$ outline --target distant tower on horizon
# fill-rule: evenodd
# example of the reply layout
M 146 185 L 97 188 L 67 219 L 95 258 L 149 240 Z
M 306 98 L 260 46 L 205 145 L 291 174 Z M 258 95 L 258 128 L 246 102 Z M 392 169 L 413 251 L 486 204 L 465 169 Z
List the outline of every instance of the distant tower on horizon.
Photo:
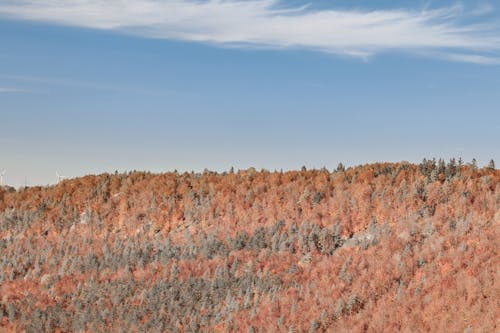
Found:
M 57 182 L 58 183 L 67 178 L 66 176 L 59 174 L 56 170 Z

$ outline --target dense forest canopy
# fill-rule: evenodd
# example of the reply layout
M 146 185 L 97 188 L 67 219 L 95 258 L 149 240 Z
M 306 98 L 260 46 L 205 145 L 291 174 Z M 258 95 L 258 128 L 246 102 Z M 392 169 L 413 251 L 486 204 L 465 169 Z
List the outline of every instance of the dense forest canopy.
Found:
M 473 162 L 424 160 L 421 164 L 399 163 L 380 163 L 348 168 L 341 165 L 333 172 L 323 169 L 280 172 L 253 169 L 224 172 L 150 174 L 146 172 L 93 175 L 61 181 L 56 186 L 15 189 L 4 187 L 0 190 L 0 326 L 7 331 L 47 332 L 201 332 L 353 332 L 415 331 L 494 332 L 499 330 L 499 307 L 500 173 L 492 163 L 481 169 Z

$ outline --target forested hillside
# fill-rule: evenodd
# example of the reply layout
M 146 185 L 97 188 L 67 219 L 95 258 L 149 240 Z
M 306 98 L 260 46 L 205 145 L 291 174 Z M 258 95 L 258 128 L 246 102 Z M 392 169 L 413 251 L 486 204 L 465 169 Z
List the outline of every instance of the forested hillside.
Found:
M 65 180 L 54 186 L 14 189 L 5 187 L 0 190 L 0 331 L 13 332 L 430 332 L 498 332 L 500 328 L 500 171 L 493 166 L 481 168 L 472 163 L 424 160 L 421 164 L 399 163 L 381 163 L 349 168 L 279 172 L 252 169 L 219 173 L 212 172 L 155 174 L 140 172 L 108 174 Z

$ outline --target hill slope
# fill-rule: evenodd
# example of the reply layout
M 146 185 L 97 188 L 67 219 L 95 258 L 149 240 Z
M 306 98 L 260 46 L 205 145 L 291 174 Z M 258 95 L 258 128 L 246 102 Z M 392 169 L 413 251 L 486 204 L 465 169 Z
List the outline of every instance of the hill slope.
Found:
M 375 164 L 331 172 L 324 170 L 277 172 L 246 170 L 235 173 L 169 173 L 157 175 L 137 172 L 125 174 L 90 176 L 64 181 L 56 186 L 29 188 L 16 191 L 0 190 L 0 326 L 8 331 L 169 332 L 228 331 L 251 332 L 369 332 L 402 331 L 494 332 L 499 330 L 500 260 L 498 255 L 500 226 L 500 170 L 425 161 L 420 164 Z

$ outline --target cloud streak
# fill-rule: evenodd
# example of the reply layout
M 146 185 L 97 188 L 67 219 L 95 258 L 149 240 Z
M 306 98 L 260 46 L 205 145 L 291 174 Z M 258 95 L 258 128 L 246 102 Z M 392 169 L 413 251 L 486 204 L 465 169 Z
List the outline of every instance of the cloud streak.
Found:
M 126 93 L 159 96 L 173 95 L 182 96 L 196 96 L 192 93 L 166 89 L 150 89 L 145 87 L 111 84 L 107 84 L 100 82 L 93 82 L 61 78 L 51 77 L 40 77 L 16 75 L 4 75 L 0 74 L 0 78 L 17 81 L 30 83 L 41 84 L 44 86 L 55 86 L 70 87 L 84 89 L 90 89 L 106 91 L 110 91 Z M 28 90 L 23 90 L 11 88 L 0 88 L 0 93 L 28 92 Z
M 287 7 L 285 1 L 279 0 L 183 0 L 0 0 L 0 16 L 17 19 L 39 21 L 87 28 L 119 31 L 148 38 L 170 39 L 209 43 L 225 46 L 268 48 L 295 48 L 321 51 L 339 55 L 366 58 L 384 52 L 405 52 L 455 61 L 489 64 L 497 64 L 500 57 L 500 26 L 488 22 L 474 23 L 469 20 L 464 8 L 460 5 L 428 10 L 397 9 L 375 10 L 340 10 L 330 9 L 314 10 L 307 6 L 299 7 Z M 472 16 L 492 11 L 492 7 L 478 8 Z
M 22 90 L 14 88 L 10 88 L 0 87 L 0 94 L 5 93 L 15 93 L 24 92 L 24 90 Z

